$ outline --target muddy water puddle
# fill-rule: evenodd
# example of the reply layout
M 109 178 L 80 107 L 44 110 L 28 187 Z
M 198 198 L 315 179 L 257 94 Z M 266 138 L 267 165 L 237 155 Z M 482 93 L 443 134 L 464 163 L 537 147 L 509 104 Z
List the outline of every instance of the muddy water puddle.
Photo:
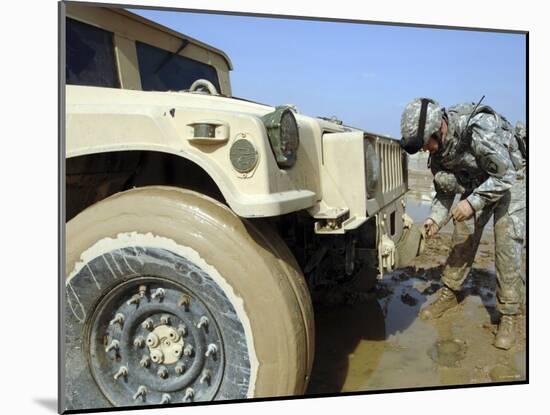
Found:
M 466 357 L 467 349 L 467 344 L 464 340 L 456 339 L 447 339 L 445 340 L 437 341 L 428 352 L 428 354 L 433 361 L 438 365 L 444 367 L 458 367 L 460 362 Z
M 444 232 L 427 243 L 425 252 L 412 267 L 387 274 L 374 291 L 362 293 L 342 293 L 334 302 L 334 292 L 331 301 L 320 301 L 315 304 L 316 332 L 316 354 L 308 394 L 361 391 L 498 382 L 525 381 L 526 371 L 525 340 L 525 317 L 520 317 L 518 339 L 514 347 L 507 351 L 497 349 L 492 345 L 499 317 L 495 307 L 495 278 L 493 245 L 490 237 L 482 239 L 473 269 L 466 281 L 461 303 L 438 320 L 422 321 L 416 316 L 422 306 L 433 299 L 434 294 L 441 286 L 439 279 L 449 249 L 450 235 Z

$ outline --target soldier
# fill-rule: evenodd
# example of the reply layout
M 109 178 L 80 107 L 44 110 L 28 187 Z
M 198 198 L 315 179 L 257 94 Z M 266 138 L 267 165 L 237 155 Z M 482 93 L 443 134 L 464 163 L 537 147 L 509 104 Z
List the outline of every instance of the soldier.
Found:
M 514 344 L 516 335 L 516 320 L 524 301 L 524 282 L 521 275 L 522 249 L 524 237 L 525 205 L 525 133 L 521 139 L 506 119 L 488 106 L 477 104 L 461 104 L 445 109 L 432 99 L 423 98 L 414 100 L 405 107 L 401 120 L 401 146 L 412 155 L 421 149 L 430 152 L 429 165 L 434 176 L 435 195 L 433 199 L 431 213 L 424 225 L 428 237 L 435 235 L 451 215 L 455 223 L 451 250 L 442 274 L 443 287 L 437 292 L 435 300 L 421 310 L 419 316 L 424 319 L 434 319 L 458 304 L 457 294 L 470 270 L 480 241 L 483 229 L 490 217 L 494 216 L 495 259 L 497 282 L 497 308 L 501 316 L 494 344 L 497 348 L 508 349 Z M 461 194 L 458 205 L 451 210 L 456 194 Z

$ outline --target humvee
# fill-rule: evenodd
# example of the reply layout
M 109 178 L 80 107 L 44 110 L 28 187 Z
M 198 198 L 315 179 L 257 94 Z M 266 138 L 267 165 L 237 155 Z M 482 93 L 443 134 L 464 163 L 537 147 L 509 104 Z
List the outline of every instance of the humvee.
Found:
M 314 319 L 311 294 L 340 287 L 367 291 L 383 273 L 406 264 L 419 254 L 421 235 L 405 212 L 404 194 L 407 190 L 407 159 L 396 140 L 348 126 L 333 118 L 312 117 L 299 113 L 293 105 L 270 106 L 232 96 L 230 80 L 231 62 L 225 52 L 124 10 L 68 2 L 61 5 L 65 35 L 65 134 L 66 226 L 64 321 L 65 356 L 63 409 L 74 409 L 297 395 L 305 392 L 314 358 Z

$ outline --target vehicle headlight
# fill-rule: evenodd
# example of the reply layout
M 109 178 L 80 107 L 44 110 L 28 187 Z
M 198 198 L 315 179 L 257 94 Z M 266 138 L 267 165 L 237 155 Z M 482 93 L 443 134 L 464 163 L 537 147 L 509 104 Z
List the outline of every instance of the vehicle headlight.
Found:
M 278 107 L 272 112 L 261 117 L 266 128 L 268 137 L 270 141 L 271 147 L 280 168 L 290 168 L 295 164 L 299 142 L 299 136 L 298 125 L 292 109 L 286 106 Z
M 364 155 L 365 159 L 366 179 L 367 194 L 369 198 L 372 198 L 375 194 L 378 183 L 380 176 L 380 161 L 378 156 L 376 153 L 375 145 L 368 139 L 366 137 L 364 140 Z

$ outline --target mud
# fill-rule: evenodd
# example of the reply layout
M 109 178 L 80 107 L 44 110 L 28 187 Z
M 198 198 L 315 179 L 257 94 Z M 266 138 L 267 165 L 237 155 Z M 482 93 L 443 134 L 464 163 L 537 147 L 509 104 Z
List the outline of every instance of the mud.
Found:
M 499 318 L 495 308 L 495 286 L 494 247 L 490 226 L 486 229 L 471 272 L 465 283 L 460 304 L 437 320 L 423 321 L 416 317 L 420 308 L 432 299 L 433 295 L 441 286 L 439 278 L 449 251 L 452 223 L 427 242 L 425 251 L 411 267 L 386 274 L 374 290 L 367 292 L 350 292 L 345 289 L 334 291 L 315 303 L 316 333 L 316 356 L 307 394 L 313 394 L 454 385 L 521 381 L 526 379 L 525 316 L 519 318 L 519 334 L 515 345 L 507 351 L 497 349 L 492 345 Z M 407 212 L 420 224 L 429 210 L 429 197 L 424 190 L 422 199 L 413 193 L 407 204 Z

